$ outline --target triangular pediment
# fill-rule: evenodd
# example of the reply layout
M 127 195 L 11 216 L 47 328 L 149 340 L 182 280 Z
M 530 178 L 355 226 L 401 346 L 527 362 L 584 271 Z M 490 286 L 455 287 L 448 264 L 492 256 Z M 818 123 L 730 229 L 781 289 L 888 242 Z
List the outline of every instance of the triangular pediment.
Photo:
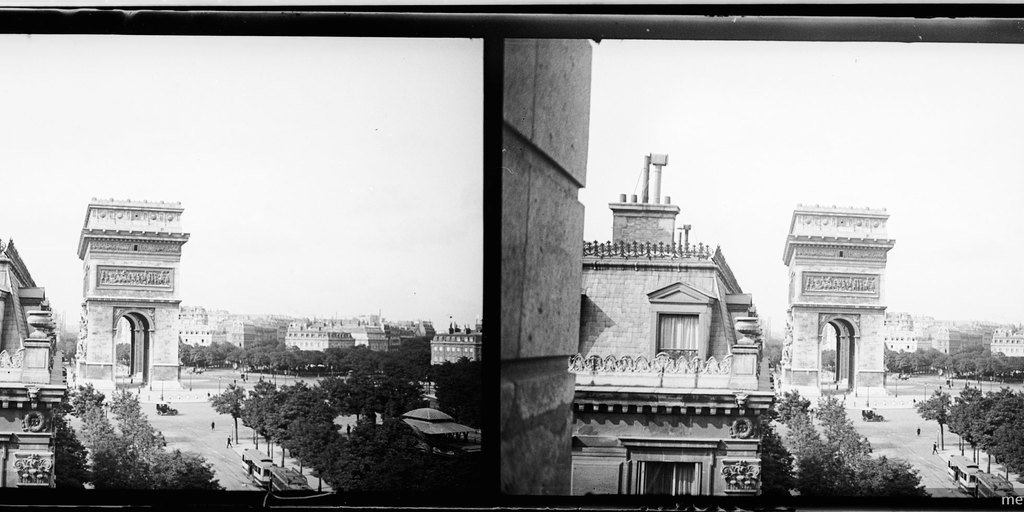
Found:
M 698 304 L 707 305 L 712 303 L 717 298 L 704 292 L 685 283 L 678 282 L 648 293 L 650 302 L 680 304 Z

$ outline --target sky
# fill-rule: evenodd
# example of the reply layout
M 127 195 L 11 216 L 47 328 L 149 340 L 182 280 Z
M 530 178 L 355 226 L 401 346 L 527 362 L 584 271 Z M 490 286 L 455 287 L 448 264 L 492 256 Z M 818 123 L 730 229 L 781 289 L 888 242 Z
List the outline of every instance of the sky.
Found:
M 90 198 L 181 201 L 183 229 L 192 236 L 182 249 L 180 295 L 183 303 L 239 313 L 345 317 L 382 312 L 385 318 L 399 320 L 426 319 L 446 328 L 449 320 L 469 324 L 482 315 L 482 44 L 481 40 L 246 37 L 0 35 L 0 177 L 4 191 L 0 206 L 0 238 L 13 240 L 38 285 L 44 287 L 53 308 L 76 326 L 82 297 L 82 265 L 76 251 Z
M 1024 103 L 1019 98 L 1024 85 L 1024 46 L 991 44 L 662 41 L 602 41 L 593 47 L 589 151 L 586 186 L 578 195 L 585 208 L 585 240 L 611 239 L 611 214 L 607 205 L 622 193 L 635 194 L 646 153 L 668 153 L 669 161 L 663 172 L 661 191 L 682 209 L 676 225 L 691 224 L 690 241 L 720 245 L 744 292 L 752 294 L 761 317 L 770 319 L 773 333 L 781 334 L 785 326 L 789 274 L 782 258 L 793 210 L 800 204 L 887 208 L 889 238 L 896 239 L 887 264 L 884 299 L 889 310 L 955 321 L 1024 322 L 1021 222 L 1024 218 Z

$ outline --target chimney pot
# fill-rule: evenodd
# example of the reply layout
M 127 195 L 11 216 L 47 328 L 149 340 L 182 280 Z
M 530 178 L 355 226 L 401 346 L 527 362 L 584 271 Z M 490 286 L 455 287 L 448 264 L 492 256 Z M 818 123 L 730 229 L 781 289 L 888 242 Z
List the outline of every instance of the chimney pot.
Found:
M 624 203 L 625 203 L 627 199 L 627 195 L 625 194 L 620 194 L 619 197 L 619 202 Z
M 671 203 L 671 197 L 669 196 L 665 196 L 665 203 L 666 205 L 670 205 Z
M 637 201 L 637 196 L 636 194 L 632 194 L 631 197 L 631 201 L 632 203 L 636 203 Z

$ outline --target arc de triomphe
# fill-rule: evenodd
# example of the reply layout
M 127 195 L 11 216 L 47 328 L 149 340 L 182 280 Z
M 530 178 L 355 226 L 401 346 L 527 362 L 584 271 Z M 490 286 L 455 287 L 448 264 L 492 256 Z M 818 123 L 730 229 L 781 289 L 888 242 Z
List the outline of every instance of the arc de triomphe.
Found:
M 888 215 L 884 209 L 800 206 L 794 211 L 784 251 L 784 262 L 789 268 L 789 307 L 782 361 L 782 389 L 795 389 L 806 395 L 818 395 L 824 390 L 882 395 L 884 391 L 884 341 L 881 333 L 885 318 L 885 270 L 888 252 L 896 243 L 885 234 Z M 835 368 L 824 372 L 822 349 L 836 350 Z
M 77 354 L 77 378 L 79 384 L 91 383 L 99 389 L 112 389 L 119 377 L 124 381 L 170 389 L 178 389 L 179 266 L 182 247 L 190 236 L 181 229 L 182 206 L 178 203 L 93 199 L 88 207 L 78 249 L 84 272 L 81 328 Z M 116 363 L 117 343 L 129 345 L 128 374 L 119 376 Z

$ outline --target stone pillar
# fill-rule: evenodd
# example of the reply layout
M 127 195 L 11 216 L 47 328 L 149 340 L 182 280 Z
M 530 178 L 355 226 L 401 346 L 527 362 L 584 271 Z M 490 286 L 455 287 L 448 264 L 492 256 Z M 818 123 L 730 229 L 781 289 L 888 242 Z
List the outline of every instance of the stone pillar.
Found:
M 501 464 L 501 491 L 514 494 L 569 494 L 571 478 L 571 424 L 575 376 L 568 372 L 568 359 L 578 351 L 583 232 L 583 207 L 578 200 L 578 190 L 585 184 L 590 98 L 591 43 L 586 40 L 506 40 L 504 44 L 504 87 L 502 199 L 500 460 Z

